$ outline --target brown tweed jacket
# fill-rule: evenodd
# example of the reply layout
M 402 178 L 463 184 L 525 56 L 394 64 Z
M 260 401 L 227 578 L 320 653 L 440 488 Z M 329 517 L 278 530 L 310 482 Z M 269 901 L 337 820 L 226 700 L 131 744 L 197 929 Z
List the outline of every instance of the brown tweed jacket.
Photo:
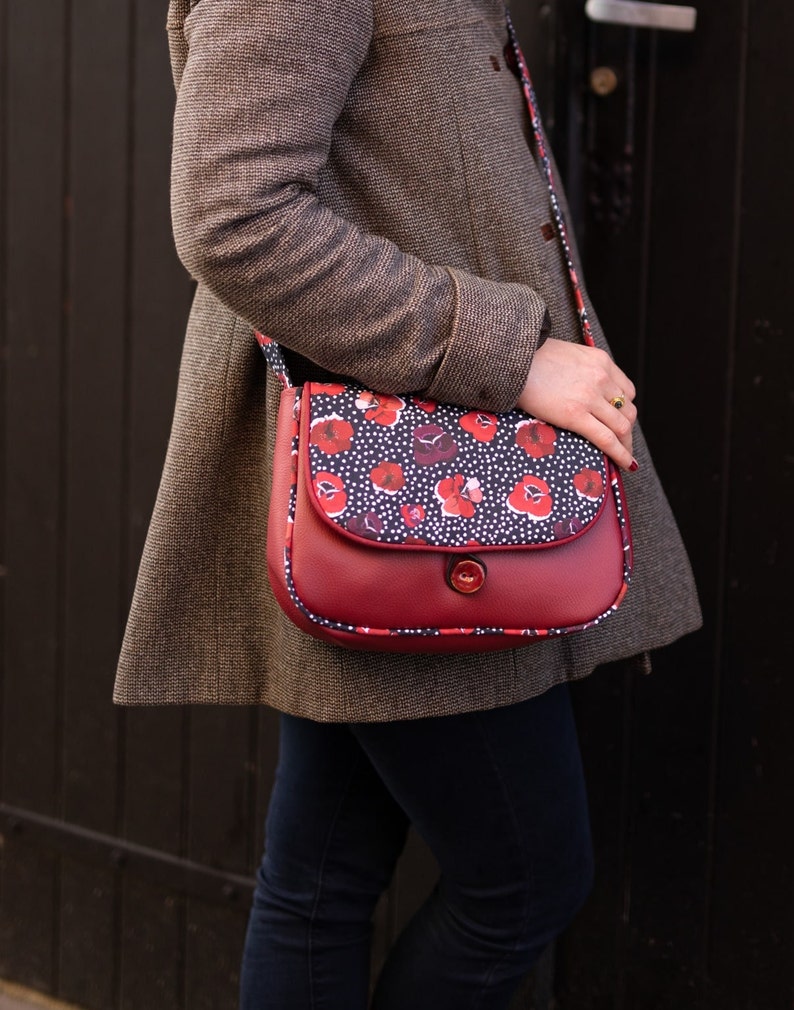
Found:
M 314 641 L 293 627 L 273 602 L 265 571 L 265 537 L 277 390 L 251 338 L 255 326 L 288 347 L 295 373 L 348 375 L 384 392 L 424 391 L 432 397 L 495 411 L 512 407 L 524 383 L 547 311 L 555 338 L 578 340 L 579 330 L 559 245 L 543 237 L 550 214 L 547 190 L 528 139 L 527 115 L 518 82 L 505 62 L 506 28 L 500 0 L 202 0 L 172 0 L 168 23 L 177 91 L 173 171 L 173 222 L 178 252 L 199 284 L 186 339 L 171 441 L 140 571 L 118 671 L 115 698 L 120 704 L 201 703 L 263 703 L 318 720 L 381 720 L 453 713 L 508 704 L 538 694 L 559 681 L 586 676 L 598 664 L 658 647 L 699 626 L 700 615 L 688 561 L 640 432 L 634 443 L 641 470 L 625 478 L 637 554 L 635 576 L 623 607 L 601 626 L 571 637 L 491 655 L 438 657 L 349 652 Z M 606 346 L 596 315 L 588 302 L 598 345 Z

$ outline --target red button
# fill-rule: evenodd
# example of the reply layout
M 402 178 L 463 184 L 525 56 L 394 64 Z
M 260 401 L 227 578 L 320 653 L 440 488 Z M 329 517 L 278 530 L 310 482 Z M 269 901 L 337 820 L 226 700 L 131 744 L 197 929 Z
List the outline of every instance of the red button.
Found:
M 479 590 L 485 582 L 486 572 L 485 566 L 475 558 L 465 557 L 451 561 L 448 572 L 448 581 L 451 587 L 461 593 L 470 594 Z

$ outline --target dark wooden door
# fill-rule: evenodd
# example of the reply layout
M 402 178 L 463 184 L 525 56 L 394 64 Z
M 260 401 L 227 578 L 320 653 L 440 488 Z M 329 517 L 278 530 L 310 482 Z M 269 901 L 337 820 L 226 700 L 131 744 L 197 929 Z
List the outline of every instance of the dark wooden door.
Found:
M 789 724 L 794 705 L 788 580 L 792 494 L 792 329 L 790 314 L 794 196 L 791 183 L 794 124 L 789 54 L 794 43 L 794 7 L 783 0 L 699 0 L 696 32 L 687 34 L 588 23 L 579 0 L 539 4 L 553 44 L 541 34 L 537 53 L 554 55 L 545 98 L 569 186 L 590 289 L 616 355 L 637 383 L 641 421 L 691 554 L 704 608 L 705 629 L 656 656 L 649 679 L 610 669 L 577 686 L 576 703 L 590 788 L 598 867 L 595 894 L 556 952 L 556 987 L 560 1010 L 669 1010 L 687 1008 L 791 1010 L 794 979 L 794 755 Z
M 165 0 L 0 0 L 0 394 L 2 398 L 2 604 L 4 644 L 0 715 L 0 974 L 94 1010 L 233 1010 L 245 913 L 275 759 L 274 717 L 256 709 L 117 711 L 109 704 L 115 657 L 167 439 L 179 351 L 192 289 L 173 252 L 168 219 L 168 166 L 172 95 L 165 48 Z M 794 42 L 794 11 L 785 0 L 701 0 L 698 31 L 689 38 L 588 26 L 579 0 L 526 0 L 513 4 L 565 173 L 588 265 L 589 283 L 617 354 L 638 382 L 643 422 L 692 555 L 704 602 L 706 629 L 658 657 L 648 680 L 607 669 L 576 688 L 576 698 L 590 787 L 599 869 L 593 898 L 515 1007 L 548 1006 L 552 986 L 561 1010 L 790 1010 L 792 999 L 792 802 L 794 763 L 788 728 L 793 698 L 785 582 L 790 502 L 791 364 L 788 298 L 792 109 L 786 53 Z M 433 864 L 414 841 L 378 914 L 375 960 L 433 880 Z M 588 91 L 589 72 L 600 64 L 617 70 L 618 88 L 603 100 Z

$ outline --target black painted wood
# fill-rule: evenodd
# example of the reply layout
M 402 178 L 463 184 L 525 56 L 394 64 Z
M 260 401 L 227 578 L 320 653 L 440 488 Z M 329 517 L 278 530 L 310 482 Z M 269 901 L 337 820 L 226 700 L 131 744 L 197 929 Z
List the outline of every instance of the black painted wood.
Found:
M 117 714 L 107 703 L 109 676 L 117 650 L 116 618 L 120 603 L 122 460 L 118 449 L 123 436 L 124 339 L 127 277 L 126 224 L 128 167 L 126 99 L 130 52 L 126 3 L 109 6 L 97 0 L 69 6 L 68 159 L 68 241 L 64 251 L 67 280 L 67 341 L 62 377 L 64 464 L 64 687 L 62 719 L 64 775 L 60 810 L 69 821 L 101 832 L 112 833 L 117 827 Z M 61 891 L 58 993 L 71 1003 L 99 1010 L 111 1005 L 116 988 L 115 925 L 119 897 L 115 872 L 66 858 L 61 861 Z
M 4 7 L 5 28 L 4 73 L 5 136 L 4 219 L 5 268 L 4 339 L 5 376 L 4 403 L 5 467 L 4 562 L 7 572 L 3 692 L 3 798 L 51 815 L 59 811 L 63 769 L 60 763 L 63 692 L 63 509 L 64 505 L 62 368 L 65 360 L 64 348 L 65 124 L 68 59 L 64 46 L 65 4 L 59 0 L 47 6 L 13 0 Z M 21 982 L 49 992 L 57 988 L 59 869 L 57 861 L 11 842 L 2 853 L 0 970 Z
M 593 201 L 594 180 L 589 179 L 585 243 L 589 286 L 616 352 L 639 379 L 641 419 L 691 553 L 703 599 L 706 629 L 657 656 L 654 676 L 623 685 L 624 704 L 628 704 L 628 781 L 602 762 L 610 744 L 604 739 L 590 750 L 605 711 L 589 707 L 604 688 L 602 674 L 577 689 L 580 722 L 590 785 L 600 873 L 593 897 L 564 942 L 558 974 L 562 1009 L 613 1008 L 788 1007 L 791 1001 L 792 945 L 791 830 L 792 761 L 783 724 L 791 705 L 784 643 L 772 630 L 785 621 L 774 572 L 783 555 L 779 509 L 791 482 L 780 434 L 790 429 L 791 354 L 777 272 L 792 258 L 777 236 L 786 230 L 794 205 L 781 175 L 790 143 L 790 111 L 773 98 L 784 75 L 781 39 L 794 36 L 792 12 L 780 4 L 768 12 L 738 1 L 700 4 L 697 35 L 637 38 L 634 206 L 623 226 L 608 228 Z M 626 78 L 624 61 L 619 92 L 607 99 L 590 98 L 585 134 L 598 158 L 618 159 L 624 142 Z M 626 812 L 616 844 L 625 857 L 622 881 L 605 880 L 603 812 L 613 808 L 620 793 Z M 625 28 L 591 28 L 580 81 L 592 66 L 616 61 L 630 34 Z M 615 958 L 602 956 L 602 936 L 617 936 Z
M 742 160 L 737 179 L 735 269 L 736 282 L 729 422 L 730 437 L 723 463 L 730 489 L 724 543 L 724 616 L 721 641 L 723 668 L 719 707 L 714 714 L 721 762 L 714 792 L 714 853 L 708 967 L 715 984 L 743 1006 L 786 1010 L 791 1005 L 794 977 L 794 870 L 791 863 L 794 846 L 794 752 L 791 745 L 790 716 L 794 708 L 794 682 L 790 674 L 790 594 L 785 576 L 791 557 L 791 538 L 785 534 L 791 509 L 793 474 L 791 451 L 794 329 L 791 322 L 787 277 L 791 266 L 790 237 L 794 219 L 794 199 L 789 185 L 794 111 L 781 93 L 790 72 L 785 52 L 794 34 L 794 17 L 789 5 L 773 0 L 763 5 L 745 2 L 744 101 L 739 122 Z
M 786 636 L 788 594 L 779 586 L 790 540 L 792 339 L 787 312 L 794 202 L 789 184 L 794 112 L 787 98 L 794 11 L 785 0 L 699 0 L 699 30 L 691 37 L 587 27 L 579 0 L 521 0 L 514 13 L 569 189 L 594 299 L 617 355 L 637 380 L 643 426 L 691 552 L 706 612 L 705 630 L 659 655 L 650 679 L 612 667 L 576 686 L 575 699 L 589 787 L 598 870 L 594 892 L 576 922 L 513 1001 L 518 1010 L 790 1010 L 794 972 L 792 864 L 794 765 L 787 724 L 794 700 Z M 164 0 L 6 1 L 0 6 L 0 278 L 2 341 L 2 502 L 4 673 L 0 690 L 0 801 L 249 878 L 261 857 L 264 815 L 276 765 L 277 718 L 257 709 L 115 711 L 109 701 L 115 657 L 167 441 L 181 344 L 192 288 L 174 253 L 168 214 L 169 151 L 173 97 L 166 52 Z M 0 974 L 97 1010 L 233 1010 L 245 920 L 244 902 L 205 899 L 124 866 L 8 828 L 0 841 Z M 377 971 L 394 936 L 433 885 L 436 866 L 414 838 L 376 915 L 373 962 Z M 600 63 L 616 66 L 621 82 L 615 95 L 598 99 L 587 91 L 588 71 Z M 630 162 L 632 200 L 606 216 L 603 201 L 625 196 Z
M 167 57 L 164 5 L 156 0 L 137 1 L 132 7 L 131 38 L 133 55 L 127 99 L 130 120 L 127 248 L 129 265 L 125 341 L 125 431 L 120 450 L 124 463 L 125 498 L 123 504 L 123 602 L 115 618 L 118 637 L 121 633 L 149 518 L 154 503 L 170 425 L 181 342 L 189 306 L 190 284 L 176 257 L 171 236 L 168 187 L 173 91 Z M 190 716 L 184 709 L 126 711 L 120 741 L 120 831 L 127 839 L 178 856 L 187 856 Z M 173 1010 L 185 1009 L 186 898 L 164 888 L 150 886 L 132 876 L 125 881 L 118 942 L 120 966 L 116 1007 L 132 1010 L 149 1006 Z
M 145 1007 L 156 1007 L 160 1010 L 184 1010 L 185 969 L 184 958 L 184 938 L 186 930 L 185 898 L 164 887 L 154 886 L 130 874 L 124 881 L 121 925 L 116 937 L 120 959 L 120 988 L 111 1007 L 123 1010 L 138 1010 Z

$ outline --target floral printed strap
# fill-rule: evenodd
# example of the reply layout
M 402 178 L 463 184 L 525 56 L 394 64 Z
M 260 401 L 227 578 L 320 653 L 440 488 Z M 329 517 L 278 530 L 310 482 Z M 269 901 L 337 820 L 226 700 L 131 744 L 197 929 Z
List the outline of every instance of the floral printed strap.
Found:
M 528 109 L 537 151 L 542 163 L 547 182 L 553 214 L 562 245 L 573 291 L 574 299 L 582 330 L 584 342 L 590 346 L 595 346 L 591 328 L 573 259 L 566 224 L 557 193 L 537 99 L 524 57 L 520 47 L 510 15 L 507 12 L 507 27 L 518 72 Z
M 283 352 L 279 344 L 271 338 L 264 335 L 259 332 L 255 332 L 255 337 L 268 363 L 281 384 L 285 389 L 291 387 L 292 383 L 286 363 Z

